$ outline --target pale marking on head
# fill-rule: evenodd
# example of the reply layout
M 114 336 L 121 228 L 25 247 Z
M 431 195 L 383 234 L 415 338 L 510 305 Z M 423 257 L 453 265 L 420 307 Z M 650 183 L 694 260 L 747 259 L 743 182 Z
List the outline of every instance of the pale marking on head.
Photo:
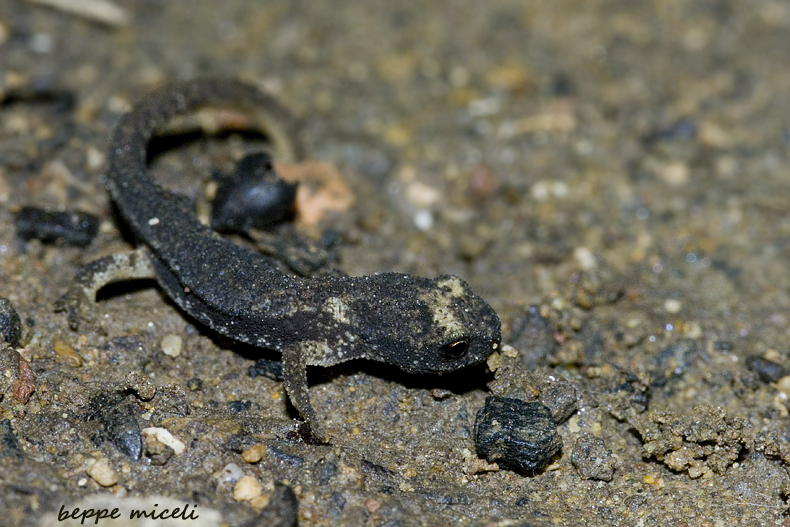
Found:
M 464 324 L 456 316 L 451 306 L 453 299 L 462 295 L 464 291 L 460 281 L 457 277 L 450 277 L 437 283 L 437 286 L 430 291 L 420 296 L 420 300 L 426 303 L 431 312 L 434 325 L 442 329 L 442 333 L 445 338 L 456 338 L 464 334 Z
M 449 276 L 442 280 L 437 282 L 437 287 L 450 288 L 449 294 L 453 297 L 462 297 L 465 293 L 465 291 L 462 280 L 456 276 Z

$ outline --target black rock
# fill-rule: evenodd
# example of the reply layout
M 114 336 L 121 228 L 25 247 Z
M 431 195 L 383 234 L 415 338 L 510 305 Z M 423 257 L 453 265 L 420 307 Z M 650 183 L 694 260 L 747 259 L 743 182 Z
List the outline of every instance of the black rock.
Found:
M 746 363 L 748 368 L 758 374 L 758 375 L 763 382 L 776 382 L 780 379 L 788 374 L 787 369 L 780 364 L 756 355 L 753 355 L 747 358 Z
M 272 380 L 279 381 L 283 381 L 282 366 L 282 361 L 262 358 L 256 359 L 255 366 L 251 366 L 249 369 L 249 373 L 250 377 L 254 378 L 257 376 L 263 376 Z
M 50 211 L 37 207 L 25 206 L 16 214 L 16 232 L 18 237 L 24 240 L 38 239 L 45 243 L 52 243 L 61 242 L 67 245 L 80 246 L 87 246 L 95 239 L 99 228 L 99 219 L 94 215 L 79 211 Z
M 103 427 L 94 438 L 94 442 L 101 444 L 104 440 L 108 440 L 122 453 L 134 460 L 140 460 L 143 445 L 140 428 L 136 418 L 136 407 L 127 398 L 123 392 L 110 391 L 101 393 L 93 397 L 88 405 L 89 411 L 88 420 L 97 420 Z
M 24 457 L 16 435 L 11 425 L 11 421 L 7 419 L 2 419 L 0 422 L 0 458 L 7 457 L 12 457 L 20 460 Z
M 282 180 L 273 169 L 270 156 L 264 153 L 255 153 L 247 156 L 240 160 L 233 174 L 222 180 L 216 194 L 212 208 L 211 227 L 217 231 L 245 233 L 252 228 L 265 228 L 276 224 L 286 219 L 293 209 L 296 196 L 296 185 Z
M 318 484 L 318 485 L 323 486 L 327 485 L 337 472 L 338 470 L 338 465 L 332 461 L 328 461 L 325 459 L 320 459 L 313 467 L 313 476 Z
M 501 467 L 524 473 L 531 473 L 547 465 L 555 453 L 560 450 L 562 444 L 549 408 L 537 402 L 527 402 L 517 399 L 491 396 L 487 398 L 484 406 L 477 414 L 475 422 L 475 440 L 478 454 L 491 462 L 495 462 Z
M 0 296 L 0 339 L 4 339 L 11 347 L 16 347 L 21 337 L 22 331 L 21 321 L 19 316 L 10 301 Z

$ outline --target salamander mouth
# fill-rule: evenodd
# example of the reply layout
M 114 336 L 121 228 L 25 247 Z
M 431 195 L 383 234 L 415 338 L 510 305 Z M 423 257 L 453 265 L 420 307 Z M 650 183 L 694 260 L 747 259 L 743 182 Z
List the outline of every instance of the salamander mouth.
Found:
M 465 368 L 477 365 L 485 361 L 486 357 L 479 354 L 468 354 L 462 359 L 435 360 L 427 364 L 422 362 L 418 363 L 413 363 L 401 366 L 402 370 L 410 374 L 437 374 L 450 373 Z

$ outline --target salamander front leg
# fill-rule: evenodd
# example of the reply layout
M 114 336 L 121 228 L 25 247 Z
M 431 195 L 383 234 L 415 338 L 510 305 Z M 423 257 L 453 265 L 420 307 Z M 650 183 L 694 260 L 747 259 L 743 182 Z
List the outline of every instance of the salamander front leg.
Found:
M 308 424 L 316 438 L 324 442 L 328 442 L 328 438 L 323 431 L 310 400 L 308 390 L 306 366 L 304 359 L 304 351 L 297 343 L 285 349 L 282 356 L 282 365 L 285 388 L 291 402 Z

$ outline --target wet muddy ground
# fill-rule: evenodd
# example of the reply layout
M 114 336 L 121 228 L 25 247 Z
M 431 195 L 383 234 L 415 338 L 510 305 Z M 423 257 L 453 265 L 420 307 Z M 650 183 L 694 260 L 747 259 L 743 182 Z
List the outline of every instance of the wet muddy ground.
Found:
M 289 525 L 295 516 L 300 525 L 744 526 L 789 525 L 790 407 L 790 217 L 790 5 L 783 1 L 527 2 L 386 2 L 117 1 L 125 18 L 104 19 L 24 0 L 0 2 L 0 292 L 21 317 L 21 339 L 0 351 L 0 506 L 3 525 L 58 525 L 58 511 L 92 508 L 182 511 L 177 525 Z M 332 164 L 354 194 L 354 204 L 301 228 L 310 236 L 332 230 L 338 238 L 337 267 L 353 276 L 391 270 L 428 276 L 459 274 L 500 313 L 505 348 L 480 367 L 444 377 L 406 375 L 385 365 L 360 361 L 311 372 L 311 397 L 332 435 L 332 445 L 315 445 L 304 437 L 277 376 L 248 374 L 261 352 L 217 337 L 187 318 L 151 283 L 115 286 L 99 295 L 99 321 L 76 332 L 52 306 L 84 262 L 131 247 L 101 184 L 108 133 L 132 102 L 166 81 L 204 75 L 239 77 L 265 85 L 301 118 L 310 158 Z M 526 474 L 486 462 L 476 456 L 474 418 L 490 394 L 546 404 L 555 416 L 562 448 L 544 468 Z M 242 137 L 176 143 L 151 161 L 159 179 L 195 197 L 214 170 L 229 170 L 245 146 Z M 100 221 L 97 239 L 85 247 L 19 241 L 15 217 L 24 205 L 94 214 Z M 149 434 L 135 457 L 137 430 L 164 427 L 172 437 Z M 2 323 L 10 323 L 10 308 L 2 306 Z M 106 517 L 98 525 L 127 525 Z

